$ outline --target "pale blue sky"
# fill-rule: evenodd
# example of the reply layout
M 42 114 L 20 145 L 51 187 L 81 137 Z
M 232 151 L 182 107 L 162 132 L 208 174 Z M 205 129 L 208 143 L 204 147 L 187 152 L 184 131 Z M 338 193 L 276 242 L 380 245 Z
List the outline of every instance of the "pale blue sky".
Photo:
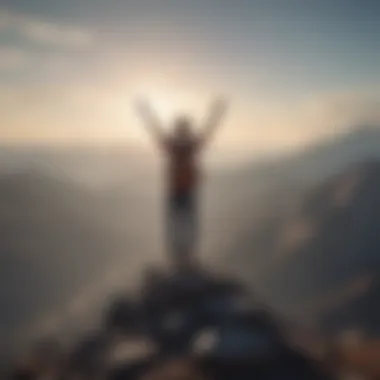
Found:
M 108 119 L 106 112 L 114 111 L 139 91 L 144 92 L 158 102 L 165 99 L 159 111 L 168 117 L 186 103 L 195 114 L 207 106 L 202 104 L 217 92 L 224 92 L 232 98 L 234 108 L 228 124 L 239 124 L 231 134 L 226 133 L 224 139 L 236 144 L 257 139 L 258 126 L 247 131 L 248 125 L 268 124 L 270 132 L 259 145 L 302 143 L 306 138 L 318 138 L 317 129 L 324 129 L 323 123 L 350 122 L 348 115 L 330 115 L 336 105 L 351 112 L 362 105 L 364 96 L 372 104 L 378 96 L 380 67 L 380 5 L 377 1 L 323 0 L 267 0 L 225 1 L 145 0 L 127 1 L 73 0 L 54 2 L 46 0 L 0 0 L 0 74 L 1 96 L 11 103 L 6 122 L 16 126 L 2 135 L 10 139 L 32 138 L 84 139 L 91 134 L 91 124 L 96 138 L 104 138 L 99 117 L 91 123 L 91 111 L 85 112 L 83 97 L 87 106 L 107 103 L 109 108 L 103 111 L 101 120 L 110 124 L 108 136 L 127 138 L 136 135 L 121 130 L 122 116 Z M 26 121 L 20 118 L 17 102 L 26 92 L 31 99 L 27 105 L 35 130 L 26 129 Z M 60 112 L 65 115 L 53 130 L 48 126 Z M 321 125 L 308 125 L 308 118 L 319 121 Z M 68 123 L 77 125 L 73 131 L 64 126 Z M 78 99 L 80 93 L 80 102 L 73 106 L 72 98 Z M 123 115 L 131 122 L 131 114 Z M 358 122 L 356 112 L 352 122 Z

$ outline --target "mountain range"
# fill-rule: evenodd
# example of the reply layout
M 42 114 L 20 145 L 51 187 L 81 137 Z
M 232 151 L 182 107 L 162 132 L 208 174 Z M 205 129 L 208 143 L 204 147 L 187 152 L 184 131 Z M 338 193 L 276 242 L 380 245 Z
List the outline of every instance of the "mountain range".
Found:
M 266 301 L 282 313 L 299 320 L 312 319 L 329 331 L 355 326 L 375 331 L 378 312 L 375 300 L 379 293 L 377 249 L 380 245 L 377 228 L 380 218 L 380 129 L 363 127 L 294 154 L 264 162 L 244 165 L 233 171 L 211 171 L 204 193 L 204 215 L 203 230 L 205 259 L 247 280 Z M 136 170 L 136 156 L 110 151 L 99 156 L 95 153 L 54 151 L 32 149 L 25 153 L 23 164 L 19 154 L 6 148 L 1 155 L 10 164 L 15 156 L 19 162 L 16 166 L 6 165 L 0 178 L 0 301 L 1 307 L 0 328 L 4 336 L 2 344 L 4 350 L 22 332 L 52 330 L 72 325 L 73 319 L 91 315 L 111 293 L 124 287 L 146 262 L 163 259 L 160 218 L 160 190 L 150 169 Z M 94 187 L 71 179 L 72 169 L 80 179 L 80 172 L 88 173 L 89 169 L 107 184 Z M 118 181 L 109 181 L 108 171 L 117 172 L 125 168 L 123 176 L 116 176 Z
M 380 315 L 376 300 L 379 296 L 380 260 L 378 253 L 380 246 L 378 228 L 380 221 L 380 135 L 377 129 L 361 129 L 339 140 L 331 141 L 268 169 L 276 180 L 280 177 L 288 179 L 288 186 L 273 188 L 268 199 L 277 195 L 277 199 L 273 204 L 291 204 L 286 207 L 277 207 L 254 228 L 246 231 L 234 247 L 228 247 L 235 252 L 228 261 L 269 303 L 291 318 L 313 321 L 326 331 L 335 333 L 347 329 L 358 329 L 373 334 L 380 332 L 377 321 Z M 287 181 L 278 180 L 281 185 Z

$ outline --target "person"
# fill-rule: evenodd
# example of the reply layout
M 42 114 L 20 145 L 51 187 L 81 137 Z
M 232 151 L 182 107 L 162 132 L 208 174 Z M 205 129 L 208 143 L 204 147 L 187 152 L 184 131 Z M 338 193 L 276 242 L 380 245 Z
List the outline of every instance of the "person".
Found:
M 167 181 L 167 215 L 168 219 L 167 230 L 170 251 L 175 264 L 183 267 L 191 263 L 198 239 L 198 220 L 197 193 L 200 175 L 199 164 L 199 156 L 206 146 L 225 113 L 226 103 L 224 99 L 218 99 L 213 105 L 208 119 L 201 133 L 195 135 L 191 119 L 186 116 L 181 116 L 175 119 L 173 133 L 165 134 L 160 123 L 147 102 L 138 102 L 138 109 L 139 115 L 143 120 L 145 125 L 154 137 L 160 149 L 168 160 Z

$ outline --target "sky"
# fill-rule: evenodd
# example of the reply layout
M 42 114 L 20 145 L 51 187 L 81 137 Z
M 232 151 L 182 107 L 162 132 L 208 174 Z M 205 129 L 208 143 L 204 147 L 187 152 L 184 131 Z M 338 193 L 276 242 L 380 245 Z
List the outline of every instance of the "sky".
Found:
M 140 146 L 148 142 L 133 108 L 135 100 L 142 97 L 149 99 L 166 128 L 175 115 L 184 112 L 191 114 L 200 129 L 209 109 L 209 105 L 217 95 L 229 98 L 230 108 L 214 146 L 217 151 L 237 155 L 254 156 L 293 149 L 362 124 L 380 125 L 380 3 L 375 0 L 191 0 L 69 0 L 65 1 L 33 0 L 0 0 L 0 141 L 9 144 L 108 144 L 131 143 Z

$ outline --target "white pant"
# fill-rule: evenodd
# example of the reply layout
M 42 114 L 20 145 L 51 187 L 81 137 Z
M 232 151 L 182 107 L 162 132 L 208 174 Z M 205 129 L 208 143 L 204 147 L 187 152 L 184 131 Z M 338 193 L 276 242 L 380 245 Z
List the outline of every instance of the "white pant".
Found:
M 194 208 L 191 204 L 189 207 L 177 207 L 170 205 L 170 209 L 168 215 L 167 235 L 169 248 L 173 260 L 182 262 L 188 259 L 195 254 L 195 250 L 198 236 L 197 226 L 197 222 Z

